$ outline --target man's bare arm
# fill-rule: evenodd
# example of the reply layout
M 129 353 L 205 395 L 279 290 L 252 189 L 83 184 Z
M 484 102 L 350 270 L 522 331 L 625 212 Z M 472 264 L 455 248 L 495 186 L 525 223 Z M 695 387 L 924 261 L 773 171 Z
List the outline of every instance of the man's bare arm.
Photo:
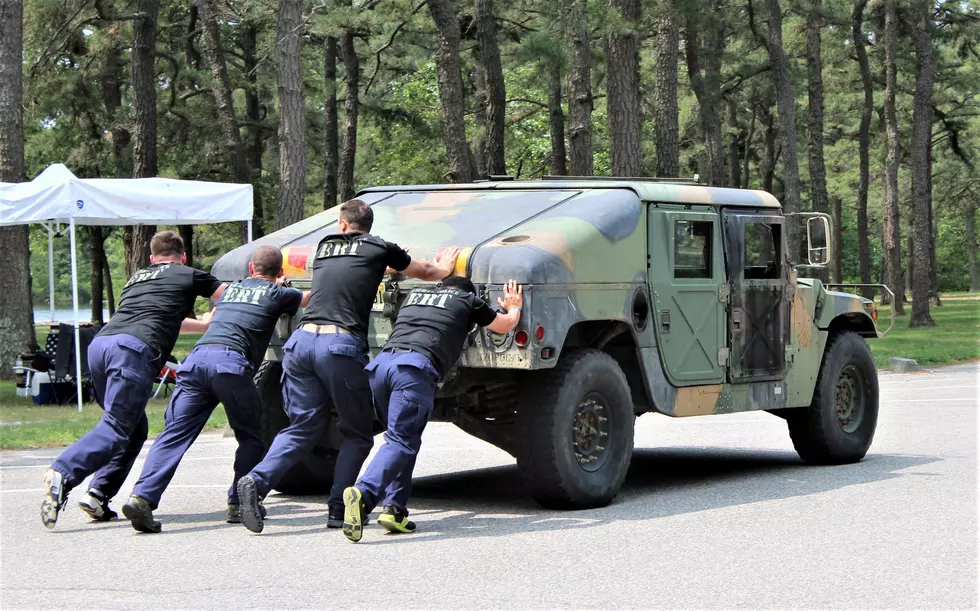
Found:
M 227 283 L 221 283 L 214 293 L 211 295 L 210 299 L 212 303 L 217 303 L 220 299 L 228 285 Z
M 402 271 L 406 276 L 427 281 L 436 281 L 441 280 L 453 274 L 461 248 L 453 247 L 446 250 L 441 259 L 438 263 L 434 263 L 421 259 L 413 259 L 407 268 Z
M 505 314 L 498 313 L 496 318 L 487 328 L 495 333 L 504 334 L 508 333 L 516 327 L 520 320 L 521 310 L 523 303 L 523 287 L 511 279 L 504 285 L 504 299 L 498 299 L 498 304 L 507 311 Z
M 182 333 L 204 333 L 208 329 L 214 314 L 215 310 L 213 307 L 211 310 L 204 314 L 199 318 L 186 318 L 182 321 L 180 331 Z

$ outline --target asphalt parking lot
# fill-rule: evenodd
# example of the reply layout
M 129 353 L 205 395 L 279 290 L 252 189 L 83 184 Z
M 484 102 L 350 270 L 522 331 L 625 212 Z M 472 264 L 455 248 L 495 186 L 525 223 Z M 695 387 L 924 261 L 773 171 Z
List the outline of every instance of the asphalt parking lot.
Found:
M 57 450 L 0 452 L 0 608 L 515 608 L 733 608 L 975 608 L 977 604 L 977 415 L 980 363 L 915 374 L 881 374 L 881 410 L 875 443 L 864 462 L 841 467 L 807 467 L 795 456 L 783 420 L 761 413 L 681 419 L 647 415 L 637 420 L 636 451 L 625 487 L 612 505 L 601 509 L 564 513 L 543 510 L 527 497 L 511 457 L 445 423 L 428 428 L 417 467 L 412 509 L 420 530 L 414 535 L 391 536 L 372 524 L 360 545 L 350 544 L 339 531 L 325 529 L 326 498 L 270 495 L 265 532 L 258 536 L 222 521 L 235 441 L 205 434 L 190 451 L 156 514 L 165 529 L 160 535 L 137 534 L 126 521 L 92 525 L 75 505 L 82 492 L 76 489 L 54 532 L 39 523 L 40 477 Z M 128 495 L 142 465 L 141 459 L 122 492 Z

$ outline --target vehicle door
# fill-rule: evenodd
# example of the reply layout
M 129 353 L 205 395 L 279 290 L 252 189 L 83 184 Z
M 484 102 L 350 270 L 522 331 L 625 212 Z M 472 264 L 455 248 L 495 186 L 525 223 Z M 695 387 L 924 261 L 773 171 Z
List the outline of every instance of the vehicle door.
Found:
M 725 371 L 718 351 L 726 345 L 725 308 L 719 300 L 719 288 L 725 282 L 718 213 L 713 208 L 706 206 L 699 210 L 652 205 L 649 209 L 648 251 L 649 255 L 648 275 L 655 311 L 654 320 L 661 359 L 668 378 L 676 387 L 725 382 Z
M 722 212 L 726 270 L 731 283 L 729 302 L 728 331 L 730 353 L 729 357 L 729 379 L 732 383 L 783 379 L 786 372 L 786 347 L 789 340 L 790 308 L 793 295 L 790 264 L 786 254 L 784 217 L 766 213 L 754 213 L 728 209 Z

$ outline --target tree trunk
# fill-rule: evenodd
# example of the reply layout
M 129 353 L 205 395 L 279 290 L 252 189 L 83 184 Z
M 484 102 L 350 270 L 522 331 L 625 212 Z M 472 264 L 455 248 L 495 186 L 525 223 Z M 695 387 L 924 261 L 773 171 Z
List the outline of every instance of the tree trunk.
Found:
M 871 284 L 870 248 L 868 230 L 868 195 L 870 179 L 869 163 L 870 129 L 874 105 L 872 78 L 865 46 L 865 35 L 863 31 L 863 18 L 867 0 L 856 0 L 852 15 L 852 37 L 859 66 L 864 96 L 859 129 L 859 183 L 857 197 L 857 230 L 860 283 Z M 862 289 L 862 295 L 866 298 L 871 298 L 870 289 Z
M 23 0 L 0 0 L 0 182 L 21 182 L 24 178 L 24 134 L 22 108 Z M 29 245 L 29 228 L 25 226 L 0 227 L 0 260 L 5 261 L 4 290 L 0 291 L 0 379 L 7 379 L 12 376 L 12 366 L 17 354 L 31 348 L 36 342 L 34 328 Z
M 967 252 L 970 282 L 970 291 L 975 292 L 980 291 L 980 271 L 978 271 L 976 231 L 975 227 L 977 207 L 975 202 L 968 205 L 966 211 L 966 224 Z
M 443 134 L 448 158 L 450 181 L 456 183 L 473 181 L 475 175 L 475 170 L 466 135 L 464 116 L 465 107 L 459 50 L 460 32 L 455 12 L 450 0 L 425 0 L 440 35 L 439 50 L 436 58 Z
M 570 155 L 570 174 L 577 176 L 591 176 L 594 172 L 592 133 L 592 118 L 593 104 L 591 84 L 591 44 L 585 0 L 570 0 L 567 6 L 566 25 L 570 57 L 568 96 L 569 117 L 568 132 Z
M 725 28 L 716 14 L 688 18 L 685 40 L 685 50 L 688 76 L 698 102 L 699 129 L 706 148 L 706 160 L 701 172 L 703 181 L 712 186 L 723 186 L 725 181 L 724 174 L 724 151 L 721 127 L 720 102 L 721 52 Z M 716 2 L 712 2 L 708 12 L 712 13 L 719 8 Z M 702 34 L 699 30 L 702 24 L 707 25 Z M 701 25 L 696 19 L 701 19 Z
M 896 0 L 885 0 L 885 32 L 884 39 L 886 62 L 886 83 L 884 105 L 885 124 L 887 139 L 885 190 L 885 200 L 883 208 L 884 236 L 885 284 L 897 295 L 892 308 L 896 315 L 905 316 L 903 298 L 905 288 L 901 268 L 901 243 L 899 189 L 898 177 L 899 173 L 900 153 L 899 130 L 896 112 L 896 98 L 897 78 L 896 61 L 897 31 Z
M 186 258 L 186 266 L 193 266 L 194 256 L 194 249 L 193 245 L 194 229 L 193 225 L 178 225 L 178 231 L 184 243 Z
M 156 33 L 158 6 L 157 0 L 136 0 L 136 10 L 146 16 L 133 22 L 132 69 L 133 149 L 133 178 L 155 177 L 157 173 L 157 123 L 155 63 Z M 126 228 L 124 238 L 127 277 L 131 276 L 133 272 L 149 264 L 150 241 L 157 228 L 151 225 L 137 225 Z
M 822 0 L 812 0 L 807 18 L 806 35 L 808 78 L 808 124 L 809 146 L 809 172 L 811 181 L 812 209 L 818 212 L 828 212 L 828 199 L 824 158 L 823 136 L 824 128 L 824 97 L 822 84 L 821 29 L 823 25 L 822 10 Z
M 551 175 L 563 176 L 568 174 L 566 161 L 565 132 L 565 124 L 562 106 L 562 76 L 560 63 L 548 66 L 549 86 L 549 116 L 552 158 L 551 165 Z
M 762 189 L 767 192 L 772 193 L 774 184 L 774 178 L 776 159 L 776 134 L 774 124 L 774 120 L 768 104 L 764 103 L 761 107 L 760 121 L 763 127 L 764 152 L 761 167 L 761 175 Z
M 727 170 L 726 186 L 733 188 L 739 188 L 741 180 L 741 150 L 744 145 L 744 131 L 738 123 L 737 103 L 734 99 L 730 99 L 725 102 L 728 127 L 728 138 L 726 172 Z
M 101 226 L 89 226 L 85 228 L 89 243 L 90 257 L 91 323 L 96 324 L 104 324 L 103 307 L 104 294 L 103 277 L 103 270 L 106 256 L 104 248 L 105 236 Z
M 486 131 L 485 156 L 488 175 L 506 175 L 504 136 L 506 103 L 505 86 L 497 37 L 497 30 L 494 18 L 492 0 L 476 0 L 477 35 L 486 85 Z
M 306 150 L 304 100 L 300 43 L 302 7 L 302 0 L 279 0 L 279 6 L 276 39 L 276 55 L 277 83 L 280 112 L 279 123 L 280 189 L 275 227 L 279 229 L 302 220 L 304 216 Z
M 913 112 L 913 130 L 911 146 L 912 186 L 912 229 L 914 247 L 910 259 L 910 265 L 914 265 L 914 274 L 912 278 L 912 310 L 909 327 L 928 327 L 936 326 L 930 314 L 929 296 L 933 275 L 931 251 L 931 159 L 930 152 L 933 115 L 932 100 L 935 71 L 935 63 L 930 30 L 932 1 L 927 0 L 916 0 L 914 7 L 914 31 L 913 36 L 918 69 L 914 91 Z
M 801 210 L 798 160 L 793 87 L 787 57 L 783 48 L 782 31 L 782 18 L 779 0 L 765 0 L 768 13 L 769 32 L 767 44 L 774 76 L 778 112 L 781 124 L 782 149 L 781 153 L 783 170 L 784 193 L 782 202 L 784 213 L 796 213 Z M 788 242 L 791 254 L 798 252 L 799 238 L 798 223 L 788 223 Z
M 130 161 L 125 154 L 125 149 L 129 145 L 131 137 L 129 131 L 124 128 L 117 113 L 122 103 L 123 65 L 121 61 L 121 53 L 118 30 L 109 29 L 105 30 L 109 38 L 109 43 L 106 53 L 105 65 L 101 78 L 102 93 L 107 116 L 110 123 L 109 132 L 112 142 L 114 172 L 116 178 L 124 178 L 132 175 L 132 171 Z
M 844 283 L 843 272 L 842 241 L 843 237 L 842 224 L 842 199 L 838 196 L 829 197 L 830 201 L 832 220 L 832 274 L 833 282 L 838 283 Z
M 256 56 L 258 36 L 258 28 L 253 22 L 245 22 L 242 27 L 241 45 L 245 72 L 246 85 L 244 93 L 246 118 L 248 122 L 246 150 L 246 160 L 248 165 L 250 180 L 257 187 L 261 181 L 263 170 L 264 138 L 261 123 L 263 110 L 260 100 L 258 80 L 258 62 Z M 262 190 L 256 187 L 253 191 L 253 240 L 264 236 L 264 216 Z
M 744 142 L 743 153 L 743 166 L 740 187 L 748 190 L 750 178 L 750 161 L 753 144 L 757 114 L 756 95 L 754 88 L 751 98 L 751 109 L 752 113 L 747 134 Z
M 110 318 L 114 315 L 116 310 L 115 303 L 113 284 L 109 263 L 107 257 L 103 257 L 103 264 L 102 273 L 106 297 L 108 302 L 108 309 Z
M 930 259 L 931 263 L 930 288 L 930 304 L 933 306 L 942 306 L 942 302 L 938 290 L 938 269 L 936 255 L 936 245 L 938 238 L 938 215 L 936 215 L 931 205 L 931 190 L 932 145 L 931 138 L 928 152 L 929 158 L 928 167 L 930 168 L 929 185 L 930 201 L 929 218 L 930 230 Z
M 325 105 L 325 141 L 324 164 L 324 201 L 323 206 L 325 210 L 337 205 L 338 189 L 339 155 L 338 110 L 337 93 L 337 73 L 338 41 L 336 37 L 327 36 L 324 46 L 324 67 L 326 100 Z
M 656 23 L 657 33 L 654 44 L 656 57 L 655 62 L 653 101 L 656 133 L 656 154 L 657 160 L 656 177 L 680 177 L 679 152 L 678 99 L 678 52 L 679 36 L 677 23 L 669 10 L 658 18 Z
M 487 164 L 487 95 L 488 97 L 486 75 L 483 63 L 483 58 L 480 52 L 479 46 L 474 46 L 474 68 L 473 72 L 475 109 L 473 114 L 476 126 L 474 140 L 471 146 L 475 167 L 476 177 L 485 179 L 489 174 Z
M 359 92 L 360 66 L 354 42 L 354 31 L 348 30 L 344 34 L 341 40 L 340 50 L 345 69 L 346 94 L 345 99 L 345 117 L 339 164 L 339 179 L 340 197 L 343 202 L 353 198 L 355 193 L 354 178 L 354 169 L 356 154 L 359 104 Z
M 613 17 L 613 24 L 606 38 L 607 91 L 607 112 L 613 176 L 637 177 L 642 175 L 641 120 L 639 85 L 639 61 L 637 29 L 640 15 L 640 0 L 610 0 L 611 13 Z
M 245 184 L 249 183 L 249 174 L 245 159 L 238 123 L 235 115 L 231 87 L 224 55 L 221 50 L 220 33 L 212 0 L 197 0 L 198 13 L 203 23 L 203 36 L 206 56 L 211 70 L 212 78 L 211 88 L 215 100 L 225 153 L 228 157 L 231 176 L 236 183 Z M 239 238 L 241 245 L 247 242 L 247 223 L 239 223 Z

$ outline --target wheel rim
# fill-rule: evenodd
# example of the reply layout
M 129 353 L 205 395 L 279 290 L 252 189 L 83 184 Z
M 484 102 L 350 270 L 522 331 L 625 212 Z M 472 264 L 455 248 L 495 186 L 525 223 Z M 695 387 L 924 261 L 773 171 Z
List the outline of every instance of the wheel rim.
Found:
M 596 393 L 591 393 L 584 397 L 577 407 L 572 422 L 571 441 L 575 458 L 581 468 L 589 473 L 599 470 L 604 464 L 608 458 L 609 412 L 604 399 Z
M 835 394 L 835 405 L 839 423 L 843 431 L 847 433 L 853 433 L 860 427 L 865 411 L 865 397 L 863 379 L 854 365 L 848 365 L 840 374 Z

